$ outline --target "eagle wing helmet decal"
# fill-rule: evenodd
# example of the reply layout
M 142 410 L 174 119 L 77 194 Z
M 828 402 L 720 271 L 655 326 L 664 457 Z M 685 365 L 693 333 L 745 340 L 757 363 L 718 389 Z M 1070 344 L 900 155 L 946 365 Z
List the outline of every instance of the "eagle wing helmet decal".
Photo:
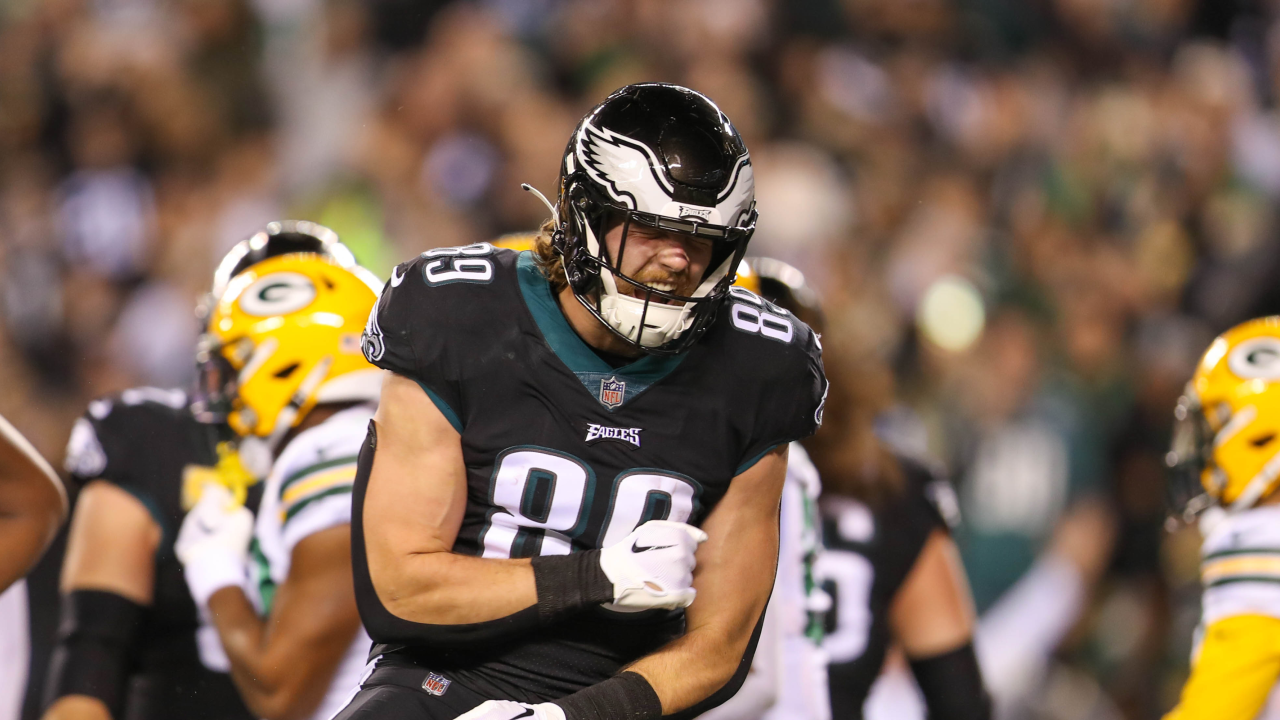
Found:
M 673 188 L 655 169 L 661 165 L 649 147 L 604 128 L 599 128 L 588 122 L 578 137 L 577 150 L 578 161 L 593 179 L 606 188 L 613 199 L 636 211 L 658 214 L 671 200 Z

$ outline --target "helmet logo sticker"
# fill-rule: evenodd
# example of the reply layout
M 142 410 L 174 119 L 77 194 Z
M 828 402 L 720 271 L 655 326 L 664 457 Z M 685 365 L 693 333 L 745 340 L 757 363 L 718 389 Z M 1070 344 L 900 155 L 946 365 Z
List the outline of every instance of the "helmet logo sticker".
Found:
M 654 170 L 660 164 L 649 147 L 606 129 L 598 128 L 587 122 L 578 137 L 577 155 L 583 166 L 594 180 L 606 188 L 613 199 L 636 211 L 657 213 L 671 200 L 672 186 Z
M 1227 360 L 1229 369 L 1241 379 L 1280 380 L 1280 337 L 1263 336 L 1249 339 L 1242 342 L 1229 353 Z
M 242 311 L 249 315 L 257 317 L 266 317 L 284 315 L 303 309 L 312 303 L 316 296 L 316 288 L 309 278 L 299 273 L 289 272 L 269 273 L 258 279 L 240 295 L 239 304 Z

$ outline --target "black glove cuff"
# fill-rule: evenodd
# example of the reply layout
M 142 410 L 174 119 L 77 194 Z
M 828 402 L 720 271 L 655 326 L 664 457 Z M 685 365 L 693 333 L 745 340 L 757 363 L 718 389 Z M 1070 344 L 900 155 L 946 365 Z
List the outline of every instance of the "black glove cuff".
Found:
M 590 605 L 611 602 L 614 598 L 613 585 L 600 566 L 600 550 L 590 550 L 584 552 L 555 556 L 539 556 L 531 559 L 536 587 L 539 622 L 546 624 Z
M 553 702 L 563 709 L 567 720 L 597 720 L 601 718 L 624 720 L 658 720 L 662 715 L 661 701 L 649 682 L 636 672 L 625 671 L 603 682 L 586 688 Z

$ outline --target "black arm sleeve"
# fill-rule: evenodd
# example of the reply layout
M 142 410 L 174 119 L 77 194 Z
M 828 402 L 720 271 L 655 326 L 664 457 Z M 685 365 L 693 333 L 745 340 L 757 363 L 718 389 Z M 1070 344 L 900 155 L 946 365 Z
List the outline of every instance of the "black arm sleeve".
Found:
M 135 662 L 135 647 L 146 613 L 145 608 L 119 595 L 104 591 L 78 590 L 61 596 L 61 616 L 56 645 L 52 653 L 45 691 L 45 707 L 62 697 L 70 695 L 90 696 L 102 701 L 114 717 L 118 717 L 122 709 L 128 677 Z
M 505 617 L 483 622 L 451 625 L 441 625 L 404 620 L 387 610 L 378 597 L 369 572 L 363 536 L 363 505 L 377 444 L 376 425 L 371 420 L 366 440 L 360 452 L 352 500 L 352 556 L 357 603 L 362 621 L 372 640 L 378 643 L 399 644 L 426 644 L 441 648 L 466 647 L 503 642 L 535 628 L 556 622 L 589 605 L 613 601 L 613 587 L 599 566 L 599 550 L 563 556 L 538 557 L 532 561 L 537 591 L 537 603 Z
M 924 695 L 931 720 L 990 720 L 992 713 L 991 701 L 984 686 L 972 643 L 967 643 L 958 649 L 928 658 L 910 660 L 910 667 Z

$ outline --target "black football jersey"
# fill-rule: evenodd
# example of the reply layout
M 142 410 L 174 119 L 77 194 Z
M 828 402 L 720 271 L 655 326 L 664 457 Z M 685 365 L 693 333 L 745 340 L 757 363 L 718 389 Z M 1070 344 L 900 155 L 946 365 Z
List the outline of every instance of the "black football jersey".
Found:
M 951 485 L 919 463 L 899 456 L 905 482 L 898 495 L 874 507 L 846 497 L 828 496 L 822 501 L 824 550 L 818 561 L 817 574 L 834 602 L 827 618 L 827 634 L 823 642 L 830 658 L 829 683 L 833 718 L 850 719 L 862 718 L 862 706 L 882 666 L 892 639 L 887 616 L 892 600 L 916 561 L 929 535 L 937 528 L 951 528 L 959 514 Z
M 182 505 L 183 476 L 187 466 L 214 466 L 218 441 L 231 438 L 229 428 L 198 423 L 187 409 L 187 395 L 181 390 L 134 388 L 115 397 L 94 400 L 72 430 L 65 467 L 79 485 L 97 479 L 108 481 L 139 499 L 162 529 L 162 540 L 156 552 L 154 596 L 136 640 L 136 655 L 125 697 L 124 720 L 158 720 L 179 717 L 224 720 L 253 717 L 244 706 L 227 673 L 211 671 L 202 664 L 198 649 L 198 631 L 208 635 L 202 642 L 219 642 L 212 626 L 202 627 L 182 574 L 182 567 L 172 548 L 185 514 Z
M 468 503 L 453 551 L 492 558 L 563 554 L 615 544 L 648 519 L 667 519 L 699 525 L 724 495 L 731 480 L 774 447 L 811 434 L 819 424 L 826 385 L 816 336 L 791 314 L 736 288 L 703 338 L 690 351 L 671 357 L 646 356 L 614 369 L 576 336 L 532 256 L 483 244 L 434 250 L 396 268 L 365 331 L 365 354 L 372 363 L 417 381 L 460 433 L 468 484 Z M 654 651 L 684 632 L 683 611 L 619 612 L 599 607 L 499 646 L 455 653 L 429 648 L 408 648 L 416 662 L 490 697 L 535 702 L 558 698 L 612 676 L 625 664 Z

